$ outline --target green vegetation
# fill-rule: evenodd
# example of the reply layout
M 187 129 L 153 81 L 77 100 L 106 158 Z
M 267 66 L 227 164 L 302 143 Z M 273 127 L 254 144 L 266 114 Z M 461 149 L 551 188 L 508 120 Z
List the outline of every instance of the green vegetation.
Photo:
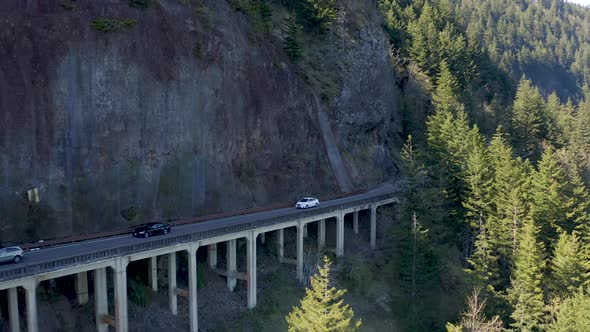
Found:
M 116 19 L 102 18 L 98 18 L 91 22 L 91 27 L 96 30 L 102 32 L 118 32 L 136 25 L 136 20 L 130 19 Z
M 379 4 L 391 40 L 399 55 L 398 65 L 425 83 L 420 86 L 432 96 L 430 109 L 424 110 L 410 104 L 404 104 L 407 121 L 404 128 L 408 140 L 402 148 L 403 171 L 408 178 L 407 198 L 400 215 L 402 228 L 394 235 L 399 242 L 391 256 L 391 281 L 408 295 L 398 297 L 399 306 L 421 314 L 401 318 L 400 327 L 409 330 L 440 330 L 446 312 L 432 309 L 437 300 L 452 306 L 454 300 L 441 287 L 465 294 L 466 289 L 479 289 L 476 303 L 488 305 L 475 311 L 472 299 L 467 300 L 469 308 L 456 324 L 446 325 L 449 331 L 481 330 L 474 321 L 493 323 L 485 329 L 496 332 L 502 328 L 526 331 L 567 330 L 574 314 L 568 311 L 573 300 L 581 305 L 589 298 L 584 289 L 590 280 L 590 196 L 588 192 L 590 173 L 588 75 L 590 61 L 586 58 L 590 37 L 587 29 L 590 10 L 560 1 L 424 1 L 382 0 Z M 590 323 L 589 314 L 576 316 L 580 327 Z M 420 119 L 414 112 L 427 112 L 425 131 Z M 419 298 L 428 298 L 429 307 L 415 302 L 416 291 Z M 418 225 L 429 232 L 415 232 L 412 225 Z M 498 319 L 484 320 L 484 314 Z
M 330 274 L 331 260 L 325 255 L 323 261 L 324 265 L 320 267 L 318 273 L 311 277 L 311 288 L 306 289 L 306 294 L 299 307 L 295 307 L 291 313 L 287 316 L 288 327 L 288 331 L 293 332 L 305 332 L 314 331 L 319 332 L 342 331 L 357 331 L 361 324 L 361 320 L 354 320 L 354 313 L 350 307 L 344 304 L 342 298 L 345 292 L 330 286 Z
M 285 36 L 283 42 L 283 46 L 286 53 L 289 58 L 292 62 L 297 62 L 301 59 L 302 55 L 303 47 L 300 38 L 301 27 L 291 18 L 287 18 L 285 22 Z
M 156 0 L 129 0 L 128 3 L 130 7 L 141 9 L 146 9 L 152 7 L 156 2 Z
M 267 33 L 270 32 L 271 26 L 272 12 L 271 7 L 270 0 L 231 0 L 230 2 L 236 10 L 241 11 L 247 14 L 251 21 L 255 31 L 259 32 L 263 32 Z
M 134 279 L 129 279 L 130 292 L 129 297 L 130 301 L 134 303 L 140 307 L 145 307 L 151 302 L 152 298 L 152 292 L 151 288 L 144 284 L 142 281 Z

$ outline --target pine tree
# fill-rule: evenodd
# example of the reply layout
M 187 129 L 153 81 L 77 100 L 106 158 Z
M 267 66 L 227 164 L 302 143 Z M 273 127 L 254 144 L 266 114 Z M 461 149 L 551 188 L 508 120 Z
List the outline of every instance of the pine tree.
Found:
M 546 111 L 546 115 L 543 117 L 547 119 L 546 125 L 547 129 L 547 137 L 550 142 L 557 146 L 562 146 L 565 144 L 565 140 L 564 135 L 559 126 L 559 120 L 561 105 L 559 98 L 555 92 L 551 93 L 547 100 Z
M 464 108 L 459 101 L 457 93 L 458 89 L 458 82 L 452 73 L 447 62 L 442 60 L 439 67 L 439 71 L 435 93 L 433 95 L 433 104 L 436 110 L 439 111 L 450 112 L 454 114 Z
M 491 188 L 493 184 L 492 171 L 490 167 L 490 158 L 481 135 L 476 135 L 470 146 L 466 163 L 465 180 L 467 191 L 466 198 L 463 202 L 463 206 L 466 210 L 467 223 L 473 229 L 477 229 L 481 223 L 486 222 L 490 213 L 491 203 L 490 199 L 491 195 Z
M 567 203 L 567 217 L 574 225 L 574 233 L 580 238 L 583 251 L 586 253 L 586 257 L 590 259 L 590 194 L 580 175 L 577 168 L 572 171 L 573 175 L 570 177 L 569 186 L 569 199 Z
M 585 291 L 581 290 L 573 296 L 566 299 L 558 305 L 558 311 L 552 323 L 547 326 L 547 332 L 575 332 L 590 331 L 590 295 Z
M 557 233 L 563 230 L 570 232 L 573 230 L 573 223 L 567 221 L 567 203 L 568 203 L 566 187 L 567 183 L 562 167 L 558 164 L 557 157 L 553 148 L 548 147 L 543 154 L 538 167 L 540 169 L 533 175 L 532 207 L 531 211 L 533 219 L 536 220 L 541 227 L 541 236 L 543 241 L 547 244 L 556 239 Z
M 324 266 L 319 268 L 318 273 L 311 278 L 311 288 L 306 289 L 306 293 L 299 306 L 294 308 L 292 312 L 286 317 L 289 332 L 326 332 L 357 331 L 361 324 L 361 320 L 354 320 L 354 313 L 350 307 L 344 304 L 342 298 L 346 290 L 339 290 L 330 286 L 330 274 L 331 260 L 326 256 L 323 257 Z
M 542 138 L 544 130 L 543 127 L 543 118 L 545 103 L 538 89 L 534 88 L 531 81 L 523 77 L 519 84 L 513 107 L 512 122 L 512 126 L 514 129 L 514 136 L 516 145 L 520 147 L 520 155 L 526 158 L 531 157 L 536 158 L 537 154 L 537 147 L 538 141 Z
M 324 33 L 329 27 L 336 17 L 337 11 L 338 11 L 335 0 L 300 0 L 295 2 L 295 8 L 298 21 L 307 29 L 313 30 L 318 33 Z
M 584 101 L 579 105 L 577 114 L 574 121 L 574 130 L 572 140 L 576 147 L 578 151 L 583 150 L 586 154 L 590 153 L 590 101 Z
M 562 232 L 555 246 L 554 253 L 551 262 L 551 274 L 552 282 L 550 284 L 553 297 L 564 298 L 572 295 L 588 280 L 589 264 L 587 259 L 584 255 L 580 255 L 581 247 L 579 239 L 575 234 L 569 236 L 566 232 Z
M 489 240 L 486 226 L 482 223 L 480 227 L 480 231 L 475 242 L 475 248 L 474 253 L 468 260 L 470 267 L 468 271 L 474 280 L 474 284 L 479 288 L 484 289 L 484 296 L 489 297 L 495 295 L 495 289 L 494 284 L 497 282 L 499 275 L 497 264 L 497 258 L 492 249 Z
M 292 18 L 287 18 L 285 22 L 285 37 L 283 42 L 283 46 L 286 53 L 289 58 L 292 62 L 298 62 L 302 57 L 303 46 L 299 39 L 301 28 Z
M 528 220 L 522 229 L 522 233 L 515 259 L 515 269 L 512 278 L 512 284 L 509 294 L 513 302 L 514 310 L 511 316 L 515 322 L 511 325 L 520 331 L 533 331 L 538 329 L 542 323 L 544 315 L 544 307 L 542 281 L 545 268 L 544 248 L 543 243 L 537 240 L 538 232 L 537 228 L 532 220 Z
M 407 207 L 408 205 L 408 211 L 415 211 L 420 203 L 420 187 L 424 185 L 426 173 L 425 167 L 420 161 L 420 156 L 414 145 L 412 135 L 408 135 L 406 141 L 402 147 L 401 154 L 402 164 L 402 168 L 408 180 L 408 189 L 406 197 Z

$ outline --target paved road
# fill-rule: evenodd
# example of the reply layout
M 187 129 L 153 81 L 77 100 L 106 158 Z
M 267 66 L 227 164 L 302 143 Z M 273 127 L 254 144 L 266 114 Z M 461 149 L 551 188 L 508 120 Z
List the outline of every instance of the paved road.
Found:
M 142 242 L 151 240 L 147 239 L 136 238 L 130 235 L 114 236 L 45 248 L 32 252 L 26 252 L 22 263 L 18 264 L 9 263 L 0 265 L 0 272 L 63 258 L 85 254 L 88 254 L 99 251 Z M 192 224 L 174 226 L 168 235 L 157 236 L 158 239 L 214 229 L 216 228 L 236 225 L 274 217 L 294 215 L 301 213 L 301 211 L 294 208 L 283 208 L 274 210 L 260 212 L 236 216 L 205 221 Z M 321 206 L 332 206 L 364 199 L 388 193 L 399 191 L 399 185 L 384 184 L 365 193 L 357 195 L 321 202 Z

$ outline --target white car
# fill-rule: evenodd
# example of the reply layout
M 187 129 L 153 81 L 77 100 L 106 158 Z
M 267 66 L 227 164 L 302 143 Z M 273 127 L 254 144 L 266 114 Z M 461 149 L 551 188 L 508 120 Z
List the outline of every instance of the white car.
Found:
M 22 261 L 23 250 L 20 247 L 16 246 L 11 246 L 9 247 L 0 247 L 0 262 L 11 262 L 18 263 Z
M 319 206 L 319 200 L 316 198 L 310 197 L 302 198 L 302 199 L 296 203 L 295 207 L 299 209 L 299 208 L 304 209 L 308 208 L 315 207 Z

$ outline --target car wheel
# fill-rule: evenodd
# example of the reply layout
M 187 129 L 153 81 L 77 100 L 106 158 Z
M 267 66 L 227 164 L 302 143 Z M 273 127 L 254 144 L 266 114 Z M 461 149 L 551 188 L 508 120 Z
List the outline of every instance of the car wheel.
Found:
M 319 204 L 319 202 L 316 202 L 315 205 L 316 208 Z
M 167 229 L 164 230 L 164 235 L 167 235 L 169 232 L 169 230 Z
M 147 233 L 144 233 L 143 237 L 146 238 L 150 237 L 148 236 L 150 235 L 146 232 Z
M 20 263 L 22 259 L 22 257 L 20 256 L 15 256 L 13 259 L 14 263 Z

